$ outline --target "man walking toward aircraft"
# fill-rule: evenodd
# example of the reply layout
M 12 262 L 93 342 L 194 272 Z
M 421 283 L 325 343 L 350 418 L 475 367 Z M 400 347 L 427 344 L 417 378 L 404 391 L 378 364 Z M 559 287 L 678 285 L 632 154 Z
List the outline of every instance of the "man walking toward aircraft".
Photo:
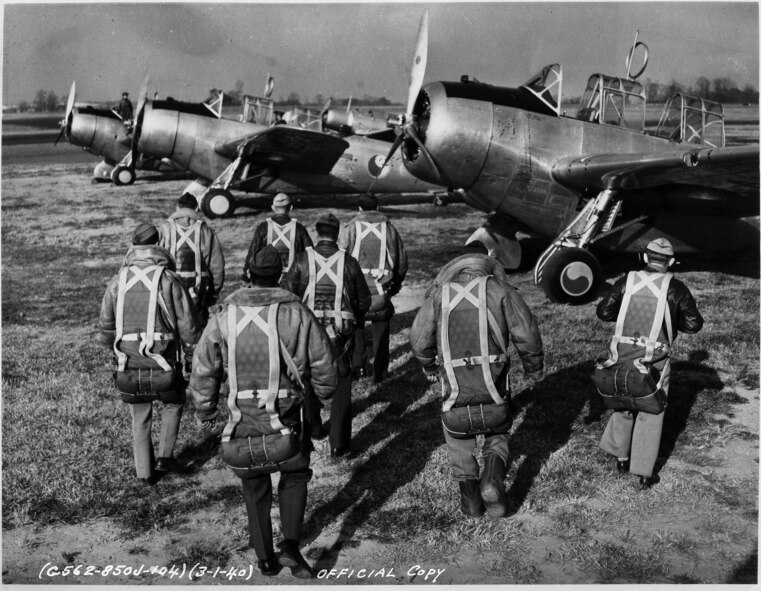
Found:
M 159 472 L 175 471 L 179 468 L 173 454 L 185 400 L 185 384 L 182 373 L 182 353 L 187 371 L 201 330 L 192 301 L 181 277 L 174 272 L 174 262 L 168 252 L 158 245 L 158 231 L 152 224 L 140 223 L 132 233 L 132 243 L 121 269 L 110 281 L 103 298 L 100 315 L 100 328 L 104 342 L 112 348 L 118 365 L 113 379 L 115 388 L 121 395 L 122 401 L 129 404 L 132 417 L 133 445 L 137 477 L 148 484 L 153 484 L 154 469 Z M 163 402 L 158 458 L 155 462 L 151 435 L 152 407 L 154 400 Z
M 208 320 L 208 308 L 217 301 L 224 285 L 225 275 L 225 261 L 222 246 L 214 231 L 196 212 L 197 200 L 191 193 L 184 193 L 177 201 L 176 210 L 159 228 L 160 246 L 168 250 L 175 261 L 176 269 L 188 290 L 195 305 L 203 326 Z
M 386 216 L 377 211 L 378 201 L 373 194 L 364 194 L 359 199 L 359 214 L 343 227 L 338 242 L 339 247 L 345 250 L 358 261 L 372 295 L 371 307 L 364 320 L 371 322 L 373 357 L 372 372 L 374 383 L 380 383 L 386 378 L 389 361 L 390 322 L 394 313 L 394 309 L 391 298 L 398 293 L 408 270 L 407 255 L 399 233 Z M 364 323 L 360 323 L 355 338 L 352 368 L 364 374 L 367 359 Z
M 256 227 L 245 261 L 243 273 L 243 282 L 248 281 L 247 272 L 254 255 L 267 245 L 273 245 L 280 253 L 283 263 L 283 278 L 290 268 L 297 255 L 313 245 L 312 241 L 306 228 L 294 218 L 289 215 L 292 209 L 292 203 L 290 197 L 285 193 L 279 193 L 273 198 L 272 207 L 273 215 Z
M 350 368 L 352 341 L 355 330 L 370 306 L 371 296 L 362 272 L 356 260 L 336 245 L 340 224 L 335 215 L 327 214 L 318 219 L 316 226 L 318 241 L 315 247 L 308 247 L 304 253 L 299 254 L 284 281 L 284 287 L 299 296 L 313 312 L 327 332 L 339 358 L 339 378 L 338 387 L 331 403 L 329 439 L 332 457 L 340 457 L 350 452 L 352 415 L 351 400 L 352 374 Z M 314 426 L 319 430 L 319 408 L 310 408 L 309 418 Z
M 413 353 L 421 364 L 429 384 L 441 382 L 443 401 L 442 423 L 454 479 L 459 482 L 462 512 L 468 516 L 482 516 L 485 507 L 491 517 L 502 517 L 506 514 L 505 479 L 508 456 L 508 436 L 512 421 L 509 399 L 510 391 L 508 379 L 509 359 L 507 348 L 511 338 L 529 382 L 533 384 L 542 380 L 544 375 L 544 358 L 542 342 L 536 320 L 514 287 L 491 276 L 492 263 L 482 242 L 473 242 L 465 246 L 463 254 L 448 265 L 446 273 L 439 276 L 440 283 L 422 305 L 410 330 L 410 342 Z M 479 481 L 479 467 L 475 457 L 477 435 L 484 435 L 483 452 L 484 468 Z
M 670 377 L 670 349 L 680 330 L 691 335 L 701 330 L 704 321 L 688 288 L 668 271 L 675 262 L 673 246 L 666 238 L 659 238 L 648 243 L 643 256 L 646 265 L 644 270 L 630 272 L 615 283 L 609 293 L 598 303 L 597 316 L 603 321 L 616 321 L 616 331 L 611 344 L 609 360 L 603 365 L 623 364 L 624 369 L 636 370 L 650 366 L 658 376 L 655 386 L 668 396 Z M 665 410 L 658 413 L 621 409 L 613 412 L 600 441 L 600 448 L 617 457 L 617 470 L 621 473 L 630 472 L 640 476 L 639 484 L 647 489 L 657 482 L 653 474 L 659 448 Z
M 212 430 L 219 416 L 219 394 L 224 391 L 229 419 L 222 433 L 222 457 L 240 479 L 248 516 L 249 546 L 255 550 L 261 574 L 276 576 L 282 566 L 290 567 L 292 576 L 311 579 L 313 570 L 301 555 L 299 545 L 307 498 L 307 484 L 311 478 L 310 459 L 311 445 L 302 420 L 303 399 L 308 390 L 322 399 L 329 399 L 337 385 L 336 359 L 327 334 L 297 296 L 277 287 L 282 269 L 281 257 L 274 247 L 266 246 L 254 255 L 247 275 L 252 279 L 250 287 L 237 290 L 227 298 L 219 311 L 213 314 L 196 348 L 190 385 L 198 419 L 204 428 Z M 271 513 L 273 499 L 271 474 L 279 471 L 278 501 L 283 539 L 277 561 L 274 552 Z

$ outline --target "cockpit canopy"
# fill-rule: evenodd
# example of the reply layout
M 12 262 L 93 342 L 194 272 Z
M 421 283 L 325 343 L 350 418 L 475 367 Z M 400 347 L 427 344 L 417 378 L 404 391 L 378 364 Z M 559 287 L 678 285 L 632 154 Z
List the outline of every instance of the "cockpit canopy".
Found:
M 673 141 L 718 147 L 723 147 L 725 143 L 725 135 L 723 106 L 719 103 L 681 93 L 675 93 L 667 101 L 655 132 L 655 136 L 667 138 Z
M 244 95 L 242 115 L 238 116 L 241 122 L 252 123 L 268 126 L 274 124 L 274 104 L 272 100 L 267 98 L 257 97 L 249 95 Z
M 578 109 L 576 119 L 620 127 L 644 133 L 646 98 L 641 84 L 635 80 L 609 76 L 601 74 L 593 74 L 589 79 Z
M 521 87 L 527 90 L 533 94 L 554 111 L 556 115 L 560 115 L 560 103 L 562 95 L 562 70 L 560 64 L 551 64 L 543 68 L 539 73 L 532 77 L 525 83 Z

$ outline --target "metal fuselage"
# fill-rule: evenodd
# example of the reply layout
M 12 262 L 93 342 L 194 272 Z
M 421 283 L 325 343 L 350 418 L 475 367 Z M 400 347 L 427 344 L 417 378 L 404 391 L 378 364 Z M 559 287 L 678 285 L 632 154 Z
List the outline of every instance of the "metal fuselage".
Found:
M 283 191 L 294 194 L 359 193 L 368 191 L 372 187 L 376 193 L 414 193 L 440 190 L 441 187 L 421 180 L 407 171 L 397 154 L 381 172 L 381 167 L 389 148 L 389 143 L 363 137 L 353 136 L 346 138 L 350 145 L 338 160 L 329 174 L 315 174 L 282 170 L 269 172 L 263 176 L 248 180 L 236 188 L 246 191 L 271 193 Z M 232 163 L 228 157 L 220 155 L 215 149 L 218 144 L 260 132 L 267 128 L 256 124 L 213 118 L 169 108 L 158 108 L 150 102 L 145 108 L 138 148 L 145 155 L 170 159 L 183 169 L 210 181 L 215 179 Z
M 671 151 L 679 147 L 678 143 L 631 130 L 526 110 L 519 104 L 522 100 L 519 89 L 505 89 L 501 97 L 505 104 L 473 98 L 475 91 L 470 84 L 436 82 L 425 86 L 418 101 L 426 97 L 429 105 L 423 140 L 439 169 L 447 172 L 442 184 L 466 189 L 466 203 L 485 212 L 498 212 L 516 220 L 535 232 L 547 236 L 556 236 L 576 214 L 582 194 L 566 187 L 553 178 L 552 167 L 559 159 L 593 154 L 634 153 Z M 740 199 L 748 189 L 730 181 L 724 190 L 675 184 L 655 189 L 623 192 L 625 217 L 633 218 L 646 213 L 650 222 L 636 224 L 599 244 L 618 249 L 634 248 L 652 233 L 670 236 L 679 252 L 735 250 L 758 244 L 758 199 Z M 411 142 L 407 142 L 403 151 L 405 164 L 413 175 L 432 182 L 443 181 Z
M 91 153 L 104 159 L 109 165 L 115 165 L 130 151 L 131 137 L 121 120 L 115 118 L 111 112 L 104 109 L 86 108 L 84 109 L 75 109 L 72 115 L 71 129 L 68 138 L 71 143 L 78 146 Z

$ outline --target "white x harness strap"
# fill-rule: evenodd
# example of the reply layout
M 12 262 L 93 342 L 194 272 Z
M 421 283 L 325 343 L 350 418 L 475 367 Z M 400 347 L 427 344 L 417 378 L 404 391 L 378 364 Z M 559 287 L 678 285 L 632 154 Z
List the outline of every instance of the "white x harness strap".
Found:
M 364 239 L 372 235 L 379 241 L 377 266 L 373 267 L 362 267 L 362 271 L 366 278 L 372 278 L 379 295 L 385 292 L 380 280 L 387 276 L 391 275 L 391 271 L 387 267 L 388 260 L 387 237 L 387 222 L 368 222 L 355 220 L 355 230 L 356 236 L 354 246 L 352 250 L 352 255 L 357 261 L 366 260 L 366 257 L 359 258 L 362 251 L 361 245 Z
M 188 227 L 184 227 L 177 224 L 175 220 L 169 219 L 170 231 L 170 242 L 168 250 L 174 259 L 177 260 L 177 254 L 180 248 L 185 244 L 193 252 L 194 260 L 194 271 L 178 270 L 177 274 L 184 278 L 194 278 L 194 293 L 200 289 L 203 277 L 207 277 L 208 273 L 202 270 L 202 256 L 200 248 L 202 220 L 197 220 Z
M 616 323 L 616 329 L 610 345 L 610 358 L 603 363 L 606 368 L 616 364 L 619 358 L 619 344 L 643 347 L 646 353 L 641 358 L 635 359 L 633 363 L 641 373 L 646 373 L 647 369 L 643 364 L 652 361 L 656 351 L 668 354 L 673 340 L 673 329 L 667 300 L 669 286 L 673 273 L 648 273 L 644 271 L 628 273 L 624 294 Z M 652 320 L 647 336 L 639 336 L 623 335 L 633 298 L 642 298 L 643 295 L 650 300 L 650 308 L 653 309 Z M 665 323 L 667 343 L 659 342 L 658 338 Z
M 286 225 L 281 225 L 273 221 L 272 218 L 267 218 L 267 244 L 274 246 L 279 251 L 287 248 L 288 254 L 287 263 L 283 269 L 283 273 L 287 272 L 293 263 L 295 256 L 295 240 L 296 224 L 297 220 L 293 217 Z M 282 245 L 281 249 L 277 245 Z
M 265 408 L 270 417 L 270 425 L 274 430 L 278 430 L 285 436 L 293 431 L 281 423 L 276 406 L 276 399 L 288 397 L 289 390 L 280 388 L 281 371 L 280 366 L 281 354 L 292 378 L 303 388 L 299 372 L 294 361 L 280 340 L 277 329 L 277 316 L 279 304 L 275 303 L 267 306 L 238 306 L 234 304 L 229 304 L 227 318 L 228 342 L 228 379 L 229 393 L 227 402 L 230 413 L 230 418 L 222 433 L 222 442 L 229 441 L 235 428 L 242 418 L 242 414 L 237 404 L 237 400 L 258 398 L 258 408 Z M 239 390 L 237 366 L 238 337 L 245 330 L 263 333 L 251 335 L 256 339 L 266 336 L 269 360 L 268 388 L 255 390 Z M 242 316 L 238 320 L 239 310 Z
M 159 286 L 165 267 L 157 265 L 142 268 L 137 266 L 123 267 L 119 273 L 116 309 L 116 317 L 115 338 L 113 348 L 117 358 L 118 371 L 125 371 L 128 355 L 121 351 L 118 346 L 121 341 L 140 341 L 138 353 L 153 360 L 165 371 L 169 371 L 173 368 L 162 355 L 151 351 L 156 340 L 174 340 L 174 334 L 156 332 L 156 319 L 157 305 L 160 299 Z M 124 334 L 124 306 L 127 293 L 139 283 L 144 285 L 149 293 L 148 307 L 144 332 Z
M 339 250 L 327 259 L 315 251 L 313 247 L 308 247 L 306 251 L 308 259 L 309 281 L 303 299 L 304 304 L 311 309 L 318 318 L 328 317 L 333 319 L 338 333 L 343 332 L 343 320 L 355 320 L 353 313 L 343 309 L 344 273 L 346 254 L 344 250 Z M 335 288 L 335 295 L 333 303 L 333 310 L 315 309 L 316 286 L 326 276 Z
M 441 301 L 442 308 L 441 325 L 441 352 L 442 362 L 451 390 L 450 395 L 444 403 L 443 410 L 448 412 L 452 408 L 460 392 L 454 369 L 458 367 L 480 365 L 485 385 L 495 404 L 504 404 L 504 400 L 498 392 L 491 375 L 490 364 L 506 363 L 508 359 L 505 340 L 492 313 L 487 307 L 486 296 L 488 276 L 474 278 L 465 287 L 457 283 L 443 283 Z M 480 355 L 453 359 L 449 333 L 451 312 L 466 301 L 478 310 Z M 489 353 L 489 331 L 492 334 L 501 353 L 494 355 Z

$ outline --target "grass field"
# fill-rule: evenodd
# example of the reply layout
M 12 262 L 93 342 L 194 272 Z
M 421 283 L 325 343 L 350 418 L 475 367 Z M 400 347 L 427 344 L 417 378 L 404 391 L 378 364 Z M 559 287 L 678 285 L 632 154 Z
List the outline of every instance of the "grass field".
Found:
M 452 481 L 439 421 L 439 391 L 428 388 L 407 344 L 408 331 L 427 284 L 483 219 L 463 204 L 446 207 L 408 206 L 386 209 L 408 245 L 411 268 L 393 323 L 391 378 L 379 387 L 364 379 L 355 384 L 354 456 L 333 462 L 321 441 L 314 457 L 302 550 L 317 569 L 355 569 L 355 575 L 314 581 L 346 583 L 430 583 L 440 569 L 436 584 L 683 583 L 757 583 L 759 351 L 759 267 L 757 259 L 701 260 L 681 264 L 678 274 L 691 288 L 707 321 L 702 333 L 678 339 L 673 367 L 672 388 L 658 464 L 660 482 L 647 492 L 638 489 L 635 477 L 616 475 L 612 459 L 596 447 L 607 418 L 588 381 L 592 360 L 605 348 L 613 327 L 595 320 L 593 306 L 553 306 L 532 283 L 530 270 L 512 274 L 512 280 L 540 321 L 547 357 L 547 379 L 533 392 L 525 391 L 519 363 L 514 360 L 513 383 L 519 410 L 510 439 L 512 460 L 507 481 L 511 508 L 509 519 L 467 518 L 459 514 L 457 485 Z M 218 439 L 202 434 L 188 405 L 175 454 L 195 467 L 191 474 L 170 476 L 148 489 L 134 479 L 129 412 L 110 388 L 111 353 L 98 342 L 98 311 L 107 280 L 118 268 L 136 222 L 162 220 L 170 211 L 185 182 L 151 183 L 143 180 L 123 188 L 88 184 L 90 166 L 5 167 L 2 177 L 2 455 L 3 583 L 36 583 L 45 564 L 176 568 L 200 563 L 212 569 L 248 568 L 254 557 L 238 550 L 247 540 L 246 514 L 237 480 L 217 456 Z M 228 281 L 225 295 L 234 291 L 253 228 L 265 214 L 242 209 L 233 219 L 212 222 L 226 249 Z M 46 583 L 190 583 L 167 573 L 40 577 Z M 632 265 L 632 259 L 603 259 L 608 284 Z M 296 216 L 311 229 L 320 211 L 303 210 Z M 226 577 L 207 575 L 194 583 L 230 583 Z M 298 581 L 285 572 L 271 582 L 292 584 Z M 357 578 L 359 569 L 375 570 L 374 578 Z M 342 220 L 351 216 L 349 211 L 332 210 Z M 250 583 L 263 583 L 255 573 Z

